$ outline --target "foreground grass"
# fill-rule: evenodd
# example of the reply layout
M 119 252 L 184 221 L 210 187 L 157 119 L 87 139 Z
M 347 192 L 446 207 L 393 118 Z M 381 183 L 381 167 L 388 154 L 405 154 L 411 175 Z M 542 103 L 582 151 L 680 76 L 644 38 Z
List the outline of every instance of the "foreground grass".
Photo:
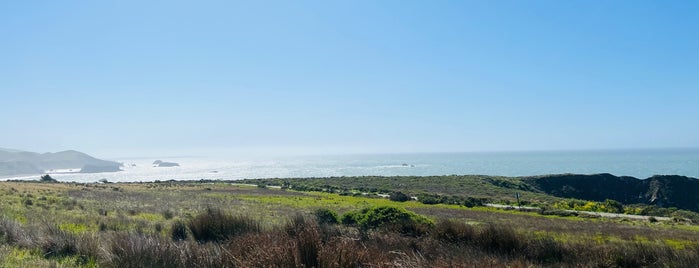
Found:
M 131 184 L 53 184 L 2 182 L 0 186 L 0 262 L 6 267 L 28 266 L 35 267 L 235 267 L 266 266 L 289 267 L 390 267 L 557 266 L 636 267 L 645 266 L 690 267 L 699 262 L 699 229 L 682 224 L 593 218 L 543 216 L 539 214 L 479 207 L 471 208 L 454 205 L 428 205 L 416 202 L 394 202 L 384 199 L 311 192 L 299 192 L 220 183 L 178 183 L 174 182 Z M 397 207 L 428 217 L 435 225 L 371 228 L 360 225 L 318 223 L 313 214 L 319 209 L 328 209 L 341 215 L 373 207 Z

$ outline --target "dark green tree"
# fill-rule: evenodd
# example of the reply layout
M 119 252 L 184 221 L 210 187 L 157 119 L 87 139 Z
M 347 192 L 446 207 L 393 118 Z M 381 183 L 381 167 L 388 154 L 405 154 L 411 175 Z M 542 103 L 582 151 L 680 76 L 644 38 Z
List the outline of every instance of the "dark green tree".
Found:
M 40 182 L 52 183 L 56 183 L 57 181 L 57 180 L 53 178 L 48 174 L 41 176 Z

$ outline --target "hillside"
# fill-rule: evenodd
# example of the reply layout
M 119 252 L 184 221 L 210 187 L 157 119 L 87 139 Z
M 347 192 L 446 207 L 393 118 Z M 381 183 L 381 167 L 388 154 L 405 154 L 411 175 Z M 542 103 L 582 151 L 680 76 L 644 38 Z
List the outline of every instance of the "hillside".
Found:
M 570 198 L 603 202 L 608 198 L 626 204 L 636 204 L 655 205 L 659 207 L 672 207 L 699 212 L 699 180 L 682 176 L 656 176 L 643 180 L 632 177 L 607 174 L 584 175 L 576 174 L 561 174 L 530 177 L 505 177 L 473 175 L 427 176 L 406 176 L 384 177 L 376 176 L 354 177 L 272 179 L 254 179 L 238 181 L 244 183 L 282 186 L 286 184 L 296 190 L 325 191 L 348 193 L 353 191 L 387 193 L 399 191 L 414 196 L 426 193 L 444 196 L 483 198 L 490 200 L 489 202 L 516 202 L 515 194 L 519 194 L 524 204 L 550 204 L 564 198 Z
M 627 204 L 643 204 L 656 205 L 660 207 L 672 207 L 699 212 L 699 180 L 694 178 L 672 175 L 655 176 L 645 179 L 640 179 L 624 176 L 620 177 L 609 174 L 581 175 L 574 174 L 563 174 L 559 175 L 550 175 L 524 178 L 521 180 L 536 189 L 553 196 L 586 200 L 603 201 L 608 198 Z
M 0 149 L 0 176 L 26 175 L 43 173 L 47 171 L 59 169 L 81 169 L 85 167 L 90 167 L 90 171 L 98 172 L 105 171 L 113 171 L 118 170 L 121 164 L 116 162 L 97 159 L 84 153 L 72 150 L 53 153 L 39 153 L 5 149 Z

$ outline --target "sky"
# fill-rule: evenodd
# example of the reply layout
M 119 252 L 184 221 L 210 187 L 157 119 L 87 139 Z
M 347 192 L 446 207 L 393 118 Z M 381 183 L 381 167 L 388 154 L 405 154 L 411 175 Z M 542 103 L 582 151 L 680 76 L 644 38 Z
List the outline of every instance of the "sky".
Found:
M 0 6 L 0 147 L 42 152 L 74 149 L 100 156 L 231 154 L 324 154 L 664 148 L 699 148 L 699 1 L 216 1 L 123 1 L 1 1 Z

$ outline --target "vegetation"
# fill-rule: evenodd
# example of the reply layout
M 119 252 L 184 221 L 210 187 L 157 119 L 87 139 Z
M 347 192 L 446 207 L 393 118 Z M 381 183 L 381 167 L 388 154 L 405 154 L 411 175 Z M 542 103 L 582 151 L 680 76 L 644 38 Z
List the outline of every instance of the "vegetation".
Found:
M 56 183 L 57 181 L 57 180 L 53 178 L 48 174 L 42 176 L 41 175 L 40 182 L 51 183 Z
M 653 266 L 690 267 L 699 261 L 699 228 L 684 221 L 650 221 L 559 216 L 476 206 L 472 208 L 454 203 L 425 204 L 415 200 L 398 202 L 372 195 L 340 195 L 336 193 L 302 192 L 294 190 L 220 183 L 167 181 L 155 183 L 101 183 L 89 184 L 0 182 L 0 262 L 9 267 L 307 267 L 412 267 L 535 266 L 630 267 Z M 435 192 L 434 196 L 451 196 Z
M 699 192 L 699 180 L 680 176 L 654 176 L 645 181 L 630 177 L 619 177 L 608 174 L 584 175 L 562 174 L 531 177 L 507 177 L 472 175 L 380 177 L 376 176 L 315 178 L 243 180 L 242 183 L 273 185 L 301 191 L 327 192 L 348 195 L 360 194 L 372 196 L 388 194 L 389 199 L 396 201 L 407 200 L 412 196 L 424 204 L 451 204 L 469 207 L 480 206 L 490 203 L 539 207 L 550 211 L 559 210 L 557 213 L 576 214 L 567 210 L 616 213 L 668 217 L 699 222 L 699 200 L 694 193 Z
M 321 224 L 335 224 L 339 223 L 339 219 L 338 214 L 334 211 L 330 209 L 326 208 L 318 208 L 314 213 L 316 217 L 316 221 Z
M 620 213 L 624 213 L 624 207 L 620 202 L 613 200 L 608 199 L 603 202 L 586 201 L 570 199 L 571 200 L 566 200 L 557 202 L 553 204 L 553 207 L 557 209 L 569 210 L 588 211 L 597 212 Z
M 373 229 L 386 229 L 403 234 L 415 236 L 420 236 L 426 234 L 433 223 L 430 219 L 398 207 L 386 206 L 364 208 L 358 211 L 351 211 L 344 214 L 342 218 L 342 224 L 357 226 L 364 230 Z
M 397 192 L 392 192 L 389 196 L 389 200 L 393 201 L 402 202 L 409 201 L 410 199 L 411 198 L 407 195 L 399 191 L 395 191 Z

